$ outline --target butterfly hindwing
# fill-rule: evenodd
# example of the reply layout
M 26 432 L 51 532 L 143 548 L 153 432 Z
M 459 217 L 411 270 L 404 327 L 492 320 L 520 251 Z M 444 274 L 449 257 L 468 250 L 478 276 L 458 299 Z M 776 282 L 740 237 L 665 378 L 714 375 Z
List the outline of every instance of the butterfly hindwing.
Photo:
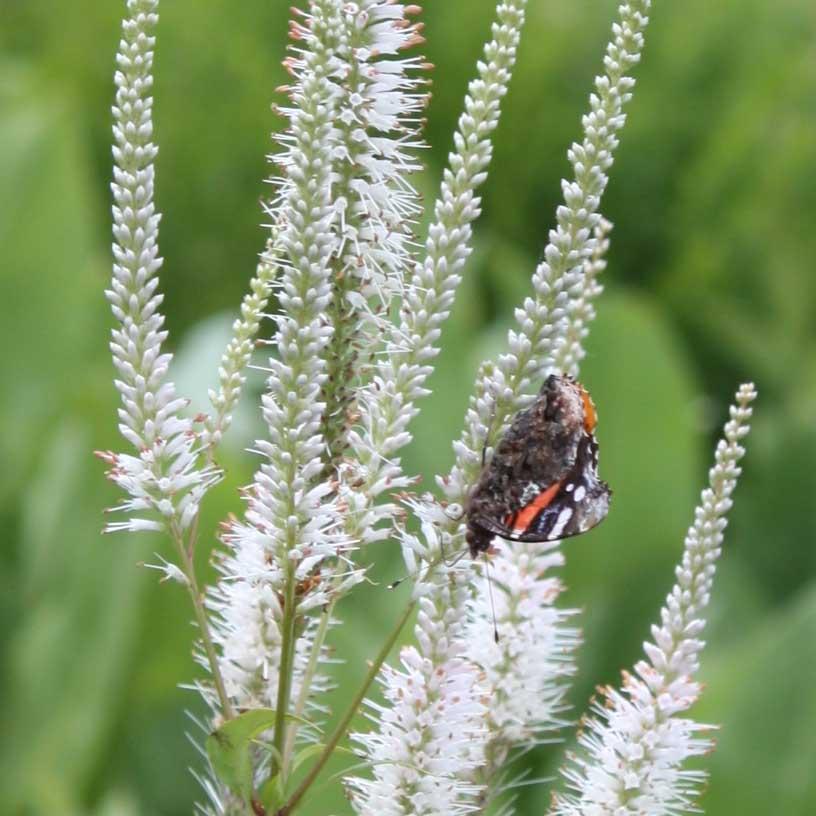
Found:
M 522 541 L 552 541 L 583 533 L 597 525 L 606 515 L 611 494 L 607 484 L 599 479 L 597 472 L 598 446 L 593 436 L 587 433 L 580 439 L 574 465 L 563 478 L 554 484 L 538 489 L 535 496 L 519 510 L 506 519 L 507 530 L 503 536 Z

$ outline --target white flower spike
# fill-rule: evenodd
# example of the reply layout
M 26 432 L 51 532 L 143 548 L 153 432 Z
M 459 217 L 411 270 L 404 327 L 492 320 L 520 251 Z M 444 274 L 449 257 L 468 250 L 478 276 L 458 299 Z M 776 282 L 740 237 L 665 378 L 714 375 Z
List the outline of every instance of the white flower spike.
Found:
M 702 688 L 695 678 L 704 642 L 700 639 L 733 494 L 740 471 L 738 464 L 745 452 L 740 443 L 747 434 L 756 392 L 752 384 L 743 384 L 738 391 L 722 438 L 715 449 L 715 465 L 709 470 L 709 481 L 686 537 L 681 561 L 676 570 L 677 582 L 672 589 L 661 612 L 661 623 L 652 627 L 653 642 L 644 643 L 645 659 L 636 664 L 634 674 L 625 674 L 622 689 L 604 689 L 604 701 L 595 704 L 592 717 L 583 725 L 579 753 L 572 757 L 565 773 L 571 793 L 556 797 L 552 816 L 673 816 L 693 810 L 704 772 L 682 768 L 686 759 L 708 752 L 713 744 L 704 734 L 712 728 L 682 716 L 698 698 Z
M 640 61 L 651 0 L 633 0 L 619 5 L 619 19 L 614 25 L 604 61 L 605 73 L 595 78 L 595 92 L 590 97 L 590 111 L 582 119 L 584 139 L 572 145 L 567 154 L 575 172 L 573 181 L 562 180 L 564 202 L 556 211 L 556 228 L 551 230 L 543 259 L 531 279 L 535 295 L 526 299 L 515 315 L 520 329 L 508 333 L 508 351 L 494 363 L 485 363 L 479 373 L 461 437 L 455 444 L 456 463 L 449 476 L 439 481 L 450 501 L 463 504 L 480 470 L 484 445 L 500 437 L 513 415 L 531 402 L 532 394 L 550 373 L 575 373 L 584 353 L 582 344 L 587 322 L 592 316 L 591 300 L 598 294 L 597 274 L 601 271 L 610 225 L 600 216 L 599 205 L 608 181 L 607 175 L 625 118 L 621 108 L 631 98 L 634 79 L 626 73 Z
M 157 0 L 128 0 L 117 59 L 114 117 L 113 243 L 114 263 L 110 289 L 105 291 L 118 326 L 113 329 L 110 346 L 117 371 L 116 386 L 123 400 L 119 412 L 121 434 L 136 448 L 136 455 L 105 452 L 98 454 L 110 467 L 107 476 L 132 497 L 116 509 L 132 514 L 129 520 L 107 524 L 106 531 L 166 531 L 177 537 L 184 534 L 195 518 L 204 492 L 219 479 L 215 468 L 199 465 L 199 441 L 191 420 L 182 415 L 187 401 L 176 396 L 175 387 L 166 377 L 172 355 L 161 351 L 166 336 L 157 276 L 162 261 L 158 254 L 158 230 L 160 218 L 154 206 L 154 161 L 158 150 L 152 140 L 152 69 Z
M 418 411 L 415 402 L 428 393 L 425 384 L 433 368 L 430 363 L 437 353 L 441 327 L 449 314 L 465 262 L 471 252 L 472 223 L 480 213 L 480 199 L 475 191 L 484 182 L 492 155 L 491 136 L 499 121 L 501 101 L 507 92 L 524 21 L 525 0 L 512 0 L 498 3 L 490 41 L 485 46 L 483 59 L 477 64 L 478 78 L 471 81 L 454 139 L 455 149 L 449 154 L 449 168 L 445 170 L 425 248 L 425 260 L 416 264 L 406 279 L 399 325 L 391 328 L 385 351 L 376 367 L 372 382 L 361 390 L 358 400 L 359 426 L 348 437 L 352 453 L 353 477 L 361 493 L 372 497 L 412 482 L 403 475 L 397 452 L 412 439 L 407 427 Z
M 277 680 L 286 602 L 295 600 L 300 613 L 331 603 L 363 577 L 348 561 L 351 548 L 367 541 L 368 509 L 341 491 L 331 472 L 345 444 L 349 410 L 360 369 L 358 350 L 378 335 L 392 296 L 399 291 L 408 257 L 410 227 L 419 210 L 417 198 L 404 176 L 419 167 L 408 151 L 417 146 L 416 119 L 425 99 L 410 73 L 420 66 L 417 59 L 396 57 L 419 39 L 418 27 L 405 19 L 417 9 L 382 0 L 355 3 L 321 0 L 296 14 L 290 30 L 295 44 L 285 64 L 295 80 L 286 89 L 290 104 L 279 111 L 289 120 L 289 129 L 278 139 L 284 150 L 273 158 L 282 171 L 277 197 L 269 211 L 274 221 L 276 255 L 282 269 L 275 343 L 279 355 L 269 359 L 269 390 L 262 400 L 270 437 L 255 444 L 265 459 L 249 491 L 246 521 L 230 523 L 225 540 L 232 550 L 220 565 L 222 579 L 209 600 L 220 621 L 217 637 L 235 695 L 257 699 L 258 689 L 270 705 L 279 688 Z M 308 664 L 310 628 L 299 637 L 294 661 Z M 332 559 L 331 573 L 320 569 Z
M 555 604 L 563 589 L 562 582 L 551 572 L 564 564 L 564 558 L 557 543 L 508 542 L 496 539 L 494 545 L 496 552 L 486 569 L 490 574 L 483 576 L 478 596 L 472 601 L 468 634 L 468 656 L 484 673 L 489 696 L 487 761 L 480 770 L 480 779 L 486 784 L 493 783 L 505 771 L 508 757 L 514 749 L 526 748 L 553 737 L 565 724 L 567 680 L 575 674 L 574 655 L 579 643 L 579 631 L 569 623 L 578 610 L 556 608 Z M 498 633 L 498 641 L 489 635 L 493 627 L 494 615 Z M 484 585 L 489 579 L 493 589 Z
M 362 749 L 374 778 L 350 777 L 346 779 L 355 811 L 362 816 L 429 816 L 465 814 L 473 811 L 481 788 L 471 780 L 483 760 L 485 707 L 477 667 L 468 659 L 462 647 L 465 631 L 465 607 L 470 595 L 467 569 L 454 569 L 438 573 L 433 585 L 424 586 L 425 596 L 420 598 L 416 628 L 417 645 L 402 649 L 399 668 L 385 667 L 380 677 L 386 704 L 368 703 L 370 716 L 376 727 L 370 732 L 351 735 Z M 432 525 L 424 525 L 424 535 L 435 536 Z

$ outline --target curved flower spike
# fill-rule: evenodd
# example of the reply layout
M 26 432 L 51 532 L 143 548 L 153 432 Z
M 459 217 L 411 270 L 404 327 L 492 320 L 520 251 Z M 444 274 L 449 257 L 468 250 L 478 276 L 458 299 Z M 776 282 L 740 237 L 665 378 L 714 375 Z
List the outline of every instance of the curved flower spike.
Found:
M 711 728 L 681 715 L 700 697 L 701 684 L 695 679 L 704 642 L 700 639 L 733 494 L 740 471 L 738 464 L 745 452 L 740 443 L 749 431 L 750 405 L 757 395 L 753 384 L 743 384 L 738 391 L 724 433 L 715 450 L 715 463 L 709 472 L 709 485 L 702 493 L 693 523 L 687 532 L 681 561 L 676 570 L 676 581 L 660 614 L 660 623 L 652 627 L 652 640 L 644 643 L 645 659 L 637 663 L 633 674 L 624 674 L 622 689 L 603 689 L 604 700 L 593 705 L 593 715 L 585 722 L 579 740 L 580 752 L 572 757 L 564 773 L 571 793 L 556 797 L 551 816 L 668 816 L 692 809 L 705 773 L 682 768 L 685 760 L 709 751 L 713 744 L 705 735 Z

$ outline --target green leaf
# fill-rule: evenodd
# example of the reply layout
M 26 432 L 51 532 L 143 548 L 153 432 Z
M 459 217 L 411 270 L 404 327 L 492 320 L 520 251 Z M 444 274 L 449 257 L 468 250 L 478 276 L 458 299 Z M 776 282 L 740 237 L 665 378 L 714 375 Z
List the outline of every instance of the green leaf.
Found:
M 220 779 L 233 791 L 248 801 L 252 793 L 252 783 L 253 771 L 250 750 L 255 739 L 263 732 L 273 727 L 276 719 L 276 711 L 268 708 L 260 708 L 245 712 L 230 720 L 209 735 L 206 741 L 206 750 L 214 770 Z M 264 748 L 274 754 L 270 782 L 275 780 L 280 763 L 280 757 L 272 746 L 265 744 Z M 285 717 L 286 722 L 296 722 L 314 729 L 317 725 L 306 719 L 288 713 Z
M 274 813 L 283 805 L 286 799 L 286 791 L 282 785 L 279 774 L 275 774 L 266 781 L 260 790 L 260 799 L 267 812 Z M 313 743 L 302 749 L 294 758 L 291 770 L 293 775 L 308 759 L 319 756 L 324 750 L 326 746 L 322 743 Z M 349 749 L 341 746 L 334 746 L 333 755 L 345 754 L 355 757 L 359 756 Z M 347 768 L 339 773 L 338 778 L 348 772 Z
M 298 753 L 293 760 L 292 771 L 295 772 L 305 761 L 314 756 L 318 756 L 323 751 L 325 747 L 322 743 L 315 743 L 307 746 Z
M 275 710 L 264 708 L 248 711 L 227 722 L 209 736 L 206 741 L 206 748 L 209 759 L 217 776 L 232 790 L 248 802 L 252 792 L 252 762 L 250 754 L 251 745 L 258 735 L 274 726 L 276 715 Z
M 26 494 L 18 498 L 18 551 L 15 574 L 2 578 L 2 594 L 8 615 L 0 617 L 0 637 L 5 651 L 0 662 L 4 693 L 0 713 L 4 732 L 0 744 L 0 786 L 6 813 L 79 813 L 80 796 L 104 758 L 110 754 L 114 738 L 111 726 L 123 705 L 123 690 L 128 688 L 141 625 L 140 614 L 146 578 L 132 563 L 150 554 L 151 538 L 129 542 L 130 551 L 104 545 L 100 535 L 100 511 L 105 495 L 96 463 L 86 453 L 92 446 L 89 420 L 65 420 L 42 440 L 50 452 L 28 484 Z
M 267 813 L 275 813 L 284 803 L 286 799 L 286 793 L 279 773 L 274 773 L 262 786 L 259 795 L 260 800 L 264 807 Z
M 261 802 L 268 813 L 274 813 L 283 805 L 287 797 L 287 791 L 283 788 L 279 775 L 275 774 L 263 786 L 260 793 Z M 292 775 L 308 760 L 321 754 L 327 747 L 322 743 L 313 743 L 302 749 L 294 758 L 291 769 Z M 313 790 L 318 790 L 330 782 L 342 777 L 350 771 L 349 767 L 344 769 L 325 780 Z M 332 752 L 334 756 L 345 754 L 356 758 L 360 758 L 353 750 L 340 746 L 335 746 Z M 358 767 L 366 767 L 364 762 Z
M 318 756 L 326 747 L 323 743 L 314 743 L 301 750 L 296 756 L 293 761 L 292 771 L 294 772 L 307 760 L 314 756 Z M 337 745 L 333 750 L 333 755 L 346 754 L 353 757 L 359 756 L 355 752 L 347 748 Z

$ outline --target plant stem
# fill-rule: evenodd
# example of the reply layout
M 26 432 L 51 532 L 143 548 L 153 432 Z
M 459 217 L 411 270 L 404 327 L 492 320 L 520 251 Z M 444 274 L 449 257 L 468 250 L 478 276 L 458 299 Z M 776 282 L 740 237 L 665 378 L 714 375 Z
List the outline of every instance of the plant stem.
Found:
M 192 538 L 189 548 L 185 544 L 181 532 L 173 525 L 172 536 L 179 555 L 193 605 L 195 615 L 219 700 L 222 713 L 226 720 L 233 718 L 234 713 L 227 694 L 214 648 L 203 598 L 199 588 L 196 576 L 193 555 L 194 548 Z
M 361 705 L 370 687 L 397 640 L 402 630 L 415 608 L 417 602 L 415 598 L 409 602 L 380 651 L 370 666 L 362 685 L 329 738 L 323 750 L 307 775 L 285 804 L 277 811 L 276 816 L 290 816 L 304 795 L 315 780 L 346 732 L 350 723 Z
M 287 568 L 282 627 L 281 659 L 279 670 L 278 688 L 274 732 L 274 745 L 277 750 L 279 757 L 283 757 L 285 742 L 288 709 L 291 690 L 295 646 L 296 600 L 296 587 L 295 564 L 290 561 Z M 286 765 L 282 762 L 281 773 L 281 781 L 285 786 L 286 780 Z
M 336 602 L 336 598 L 328 603 L 322 613 L 314 639 L 308 663 L 304 673 L 299 694 L 294 709 L 294 720 L 288 725 L 282 761 L 282 775 L 286 779 L 299 724 L 298 718 L 302 717 L 309 697 L 312 679 L 317 668 L 321 651 Z

